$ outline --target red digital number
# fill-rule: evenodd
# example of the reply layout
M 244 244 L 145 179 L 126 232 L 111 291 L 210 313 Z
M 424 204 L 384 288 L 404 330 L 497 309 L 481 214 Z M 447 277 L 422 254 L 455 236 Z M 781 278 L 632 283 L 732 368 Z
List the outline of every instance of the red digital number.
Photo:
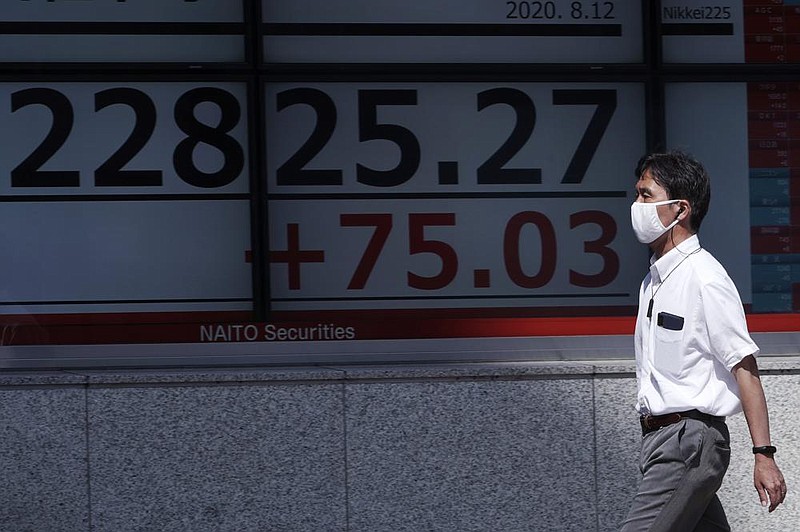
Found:
M 607 246 L 616 238 L 617 228 L 614 218 L 607 213 L 600 211 L 582 211 L 570 215 L 570 229 L 586 224 L 595 224 L 601 228 L 601 235 L 595 240 L 584 242 L 584 252 L 599 255 L 603 258 L 603 267 L 601 271 L 595 274 L 584 274 L 570 269 L 569 278 L 572 285 L 589 288 L 594 288 L 604 286 L 610 283 L 615 279 L 619 272 L 620 263 L 619 258 L 615 251 Z
M 347 289 L 363 289 L 370 275 L 387 240 L 393 224 L 391 214 L 341 214 L 339 224 L 343 227 L 375 227 L 375 230 L 348 285 Z
M 511 281 L 522 288 L 535 289 L 545 286 L 553 280 L 557 268 L 558 250 L 556 232 L 552 222 L 544 213 L 533 211 L 523 211 L 512 216 L 506 225 L 503 240 L 503 252 L 506 271 Z M 432 254 L 439 258 L 441 266 L 437 273 L 427 276 L 407 271 L 408 287 L 423 290 L 438 290 L 451 284 L 458 273 L 459 263 L 457 252 L 451 245 L 441 240 L 426 237 L 425 230 L 429 227 L 454 227 L 456 223 L 456 213 L 410 213 L 408 217 L 409 255 Z M 600 211 L 588 210 L 570 214 L 570 230 L 589 224 L 599 226 L 600 232 L 596 239 L 583 241 L 583 253 L 598 255 L 602 258 L 602 268 L 597 273 L 585 273 L 569 269 L 569 281 L 571 285 L 586 288 L 595 288 L 609 285 L 619 275 L 620 263 L 619 255 L 609 246 L 617 236 L 617 223 L 610 214 Z M 393 228 L 393 215 L 388 213 L 366 213 L 362 214 L 340 214 L 341 227 L 375 227 L 347 287 L 350 291 L 364 289 Z M 535 226 L 540 238 L 540 261 L 536 273 L 529 274 L 520 254 L 524 229 L 529 225 Z
M 505 266 L 510 279 L 520 287 L 532 289 L 544 286 L 552 280 L 556 269 L 557 247 L 555 230 L 550 220 L 543 213 L 532 211 L 527 211 L 516 214 L 511 218 L 506 226 L 503 244 Z M 520 258 L 520 238 L 522 229 L 528 224 L 532 224 L 536 226 L 540 234 L 541 240 L 541 263 L 538 272 L 534 275 L 527 275 L 523 269 Z
M 411 213 L 409 217 L 409 250 L 411 255 L 422 253 L 430 253 L 438 256 L 441 260 L 442 265 L 439 273 L 430 277 L 418 275 L 412 272 L 407 272 L 408 285 L 413 288 L 425 290 L 434 290 L 446 287 L 456 276 L 458 268 L 458 260 L 456 252 L 450 245 L 444 242 L 425 238 L 424 231 L 426 226 L 455 226 L 455 213 Z

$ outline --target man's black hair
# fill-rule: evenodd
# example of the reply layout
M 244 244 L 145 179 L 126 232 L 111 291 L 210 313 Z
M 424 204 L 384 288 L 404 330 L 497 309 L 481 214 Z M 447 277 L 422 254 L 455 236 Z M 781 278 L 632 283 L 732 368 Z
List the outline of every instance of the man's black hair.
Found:
M 669 199 L 685 199 L 691 206 L 691 213 L 690 224 L 693 231 L 697 232 L 708 210 L 711 194 L 709 176 L 701 163 L 688 154 L 678 151 L 671 151 L 664 153 L 655 153 L 644 156 L 639 161 L 636 168 L 636 176 L 638 180 L 648 169 L 654 181 L 666 190 Z

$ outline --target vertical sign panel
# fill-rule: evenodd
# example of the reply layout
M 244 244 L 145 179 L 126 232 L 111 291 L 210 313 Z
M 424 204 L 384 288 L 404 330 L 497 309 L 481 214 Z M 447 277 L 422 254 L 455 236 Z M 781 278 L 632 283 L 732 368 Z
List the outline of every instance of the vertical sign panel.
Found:
M 772 82 L 748 83 L 748 127 L 750 166 L 751 230 L 753 261 L 754 312 L 787 312 L 800 311 L 800 83 Z
M 800 85 L 796 82 L 755 82 L 701 83 L 671 83 L 667 85 L 666 96 L 667 135 L 669 146 L 689 150 L 706 163 L 712 181 L 712 199 L 709 214 L 700 231 L 702 245 L 711 249 L 733 277 L 744 301 L 753 312 L 795 312 L 800 310 L 800 158 Z

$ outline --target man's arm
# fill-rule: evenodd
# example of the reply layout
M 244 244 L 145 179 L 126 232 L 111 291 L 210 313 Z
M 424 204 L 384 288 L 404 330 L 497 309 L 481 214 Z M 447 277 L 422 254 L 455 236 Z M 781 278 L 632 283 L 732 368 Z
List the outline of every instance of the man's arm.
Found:
M 754 447 L 771 445 L 768 411 L 755 357 L 749 354 L 731 370 L 739 386 L 742 405 Z M 763 507 L 769 503 L 770 513 L 784 500 L 786 493 L 786 486 L 783 475 L 774 460 L 774 455 L 755 454 L 754 483 Z

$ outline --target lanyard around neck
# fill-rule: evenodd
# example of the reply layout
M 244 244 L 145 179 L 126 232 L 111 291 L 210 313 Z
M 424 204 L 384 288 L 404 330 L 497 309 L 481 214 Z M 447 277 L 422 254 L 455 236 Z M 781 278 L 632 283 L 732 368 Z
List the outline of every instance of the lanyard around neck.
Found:
M 678 267 L 691 256 L 700 251 L 703 248 L 698 248 L 685 256 L 681 260 L 676 266 L 672 268 L 660 283 L 658 287 L 653 291 L 651 283 L 651 297 L 649 301 L 647 313 L 647 318 L 651 318 L 654 304 L 654 300 L 655 296 L 667 280 Z

